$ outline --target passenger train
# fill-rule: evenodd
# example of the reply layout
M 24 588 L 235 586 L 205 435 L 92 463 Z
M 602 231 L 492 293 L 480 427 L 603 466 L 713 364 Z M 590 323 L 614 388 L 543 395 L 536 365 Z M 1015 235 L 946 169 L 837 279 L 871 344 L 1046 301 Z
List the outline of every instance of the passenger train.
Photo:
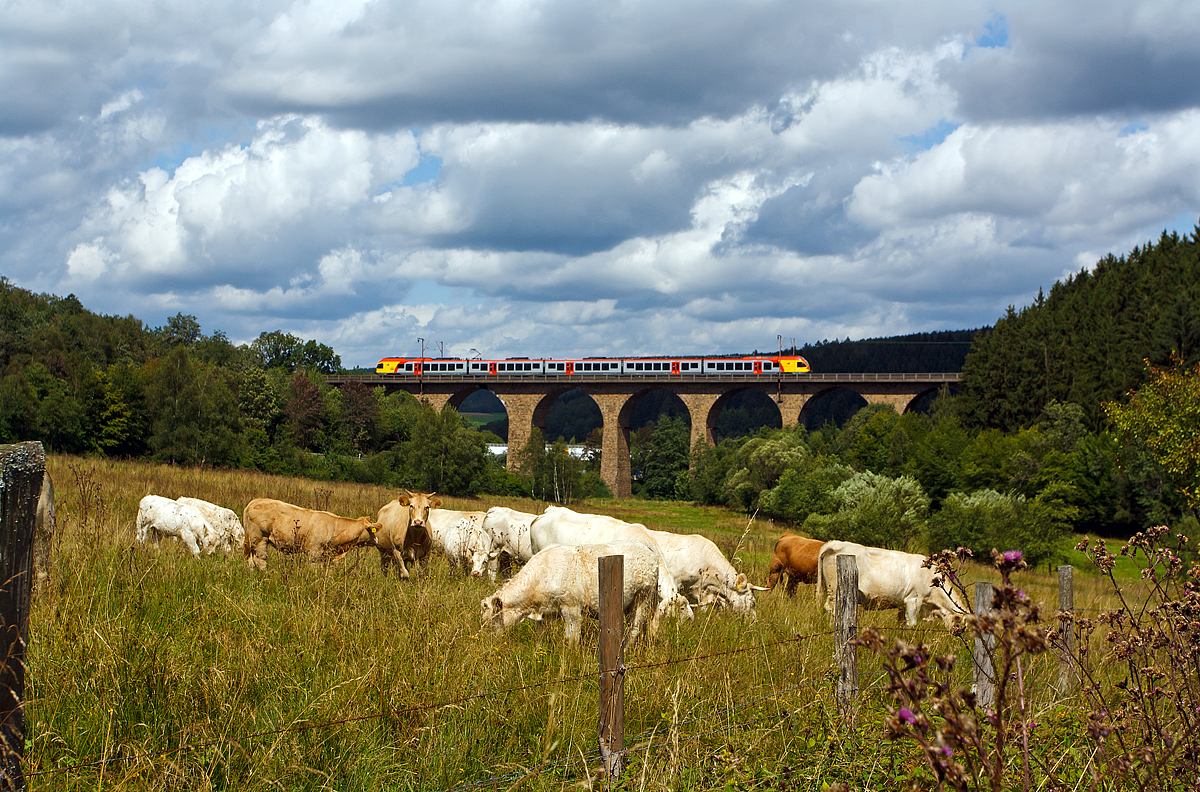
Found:
M 806 373 L 810 371 L 807 361 L 801 356 L 755 355 L 740 357 L 697 358 L 690 357 L 545 359 L 511 358 L 499 360 L 451 358 L 412 358 L 390 357 L 380 360 L 376 368 L 376 374 L 402 377 L 441 376 L 530 376 L 627 375 L 642 376 L 705 375 L 717 376 Z

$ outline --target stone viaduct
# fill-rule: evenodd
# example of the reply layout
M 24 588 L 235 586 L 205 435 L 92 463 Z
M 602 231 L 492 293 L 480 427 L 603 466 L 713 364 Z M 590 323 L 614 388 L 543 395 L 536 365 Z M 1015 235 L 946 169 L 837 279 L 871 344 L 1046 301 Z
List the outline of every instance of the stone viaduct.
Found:
M 563 394 L 579 387 L 595 401 L 603 417 L 601 476 L 617 498 L 631 495 L 629 437 L 631 416 L 638 401 L 649 392 L 664 389 L 677 394 L 690 413 L 692 446 L 699 440 L 714 443 L 714 428 L 721 410 L 732 395 L 745 390 L 759 390 L 772 399 L 780 410 L 784 427 L 804 422 L 808 406 L 823 394 L 842 387 L 856 392 L 870 404 L 891 404 L 900 414 L 924 394 L 958 381 L 958 373 L 906 374 L 811 374 L 702 376 L 675 375 L 647 376 L 643 375 L 489 376 L 426 375 L 423 379 L 369 375 L 330 376 L 327 381 L 335 387 L 354 379 L 370 387 L 383 386 L 390 392 L 402 389 L 428 401 L 436 410 L 448 403 L 457 409 L 468 396 L 480 389 L 488 389 L 500 399 L 508 413 L 508 448 L 517 450 L 526 444 L 534 427 L 544 428 L 549 407 Z M 509 454 L 510 468 L 516 456 Z

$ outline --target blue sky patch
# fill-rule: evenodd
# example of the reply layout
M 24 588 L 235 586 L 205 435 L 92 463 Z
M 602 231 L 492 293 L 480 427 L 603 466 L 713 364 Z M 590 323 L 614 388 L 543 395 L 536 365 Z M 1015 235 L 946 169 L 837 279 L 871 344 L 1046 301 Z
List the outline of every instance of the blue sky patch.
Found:
M 147 166 L 160 168 L 166 171 L 173 179 L 175 169 L 187 159 L 200 154 L 207 150 L 225 145 L 236 140 L 242 146 L 249 145 L 256 127 L 255 123 L 247 119 L 241 124 L 224 126 L 212 124 L 202 126 L 200 141 L 185 139 L 177 141 L 169 148 L 159 153 Z
M 414 168 L 405 174 L 402 182 L 402 186 L 410 186 L 421 183 L 432 181 L 436 178 L 442 166 L 442 158 L 433 156 L 429 156 L 422 154 L 418 163 Z
M 1007 47 L 1009 40 L 1009 28 L 1006 15 L 998 14 L 989 19 L 984 25 L 985 33 L 974 43 L 981 48 L 998 48 Z
M 1147 130 L 1149 128 L 1147 123 L 1140 119 L 1137 120 L 1128 124 L 1119 131 L 1118 137 L 1124 137 L 1138 132 Z
M 947 137 L 962 124 L 943 120 L 936 125 L 927 129 L 919 135 L 912 135 L 898 138 L 898 140 L 907 150 L 914 151 L 928 150 L 944 141 Z

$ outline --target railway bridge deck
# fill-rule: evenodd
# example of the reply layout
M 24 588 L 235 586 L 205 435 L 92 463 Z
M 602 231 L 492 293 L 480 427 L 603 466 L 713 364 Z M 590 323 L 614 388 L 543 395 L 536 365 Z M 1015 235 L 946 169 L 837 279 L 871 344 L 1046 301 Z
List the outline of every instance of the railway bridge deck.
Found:
M 469 395 L 484 388 L 499 397 L 508 412 L 509 449 L 524 447 L 534 427 L 544 428 L 548 409 L 560 395 L 578 388 L 587 393 L 599 407 L 603 418 L 601 476 L 617 498 L 631 495 L 631 476 L 629 446 L 630 421 L 636 404 L 647 393 L 663 389 L 673 392 L 682 400 L 690 413 L 692 445 L 699 441 L 714 443 L 714 429 L 723 406 L 734 393 L 757 389 L 772 399 L 780 410 L 784 427 L 804 422 L 809 406 L 824 393 L 843 387 L 858 393 L 870 404 L 889 404 L 902 413 L 924 394 L 959 381 L 958 372 L 911 374 L 862 373 L 858 374 L 809 373 L 777 375 L 773 374 L 683 375 L 606 374 L 481 376 L 427 374 L 421 378 L 384 376 L 374 374 L 329 376 L 326 380 L 335 387 L 354 380 L 370 387 L 382 386 L 389 392 L 404 390 L 428 401 L 436 410 L 448 403 L 457 409 Z M 508 463 L 511 469 L 516 457 L 510 453 Z

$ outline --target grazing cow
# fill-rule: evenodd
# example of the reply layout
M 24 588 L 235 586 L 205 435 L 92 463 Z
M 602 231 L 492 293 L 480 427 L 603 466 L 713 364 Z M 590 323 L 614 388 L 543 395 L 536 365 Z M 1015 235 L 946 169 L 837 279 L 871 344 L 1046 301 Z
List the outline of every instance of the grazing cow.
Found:
M 949 629 L 968 611 L 956 594 L 952 596 L 933 583 L 934 570 L 922 566 L 927 557 L 921 555 L 865 546 L 849 542 L 832 541 L 825 544 L 820 551 L 817 570 L 816 593 L 818 601 L 824 600 L 825 609 L 832 613 L 837 583 L 836 558 L 840 555 L 855 555 L 858 575 L 858 603 L 868 610 L 898 608 L 897 619 L 906 619 L 909 626 L 915 626 L 919 617 L 929 619 L 939 615 Z
M 654 537 L 679 590 L 694 605 L 705 608 L 711 605 L 730 608 L 736 613 L 747 615 L 753 612 L 754 604 L 753 590 L 764 590 L 750 584 L 746 576 L 737 572 L 714 542 L 699 534 L 684 535 L 651 529 L 650 534 Z
M 203 500 L 187 497 L 179 497 L 176 502 L 195 507 L 203 514 L 214 533 L 209 539 L 209 554 L 219 547 L 225 555 L 229 555 L 235 547 L 240 548 L 244 543 L 245 531 L 236 513 L 231 510 Z
M 469 512 L 434 508 L 429 512 L 429 527 L 433 547 L 441 552 L 448 560 L 452 568 L 469 571 L 472 576 L 481 577 L 488 561 L 491 544 L 490 537 L 483 531 L 485 512 Z
M 202 552 L 211 553 L 213 548 L 212 542 L 215 532 L 202 512 L 194 507 L 162 496 L 147 495 L 140 501 L 136 524 L 138 541 L 144 543 L 150 541 L 156 550 L 162 537 L 173 537 L 182 542 L 190 554 L 198 557 Z
M 257 498 L 248 503 L 243 512 L 243 523 L 246 534 L 243 551 L 250 568 L 265 571 L 268 544 L 285 553 L 305 553 L 311 563 L 327 560 L 338 560 L 354 548 L 377 545 L 376 533 L 381 526 L 365 517 L 354 519 L 339 516 L 326 511 L 311 510 L 273 499 Z
M 653 551 L 659 560 L 658 586 L 659 601 L 656 619 L 665 613 L 675 613 L 686 619 L 691 619 L 693 614 L 686 597 L 680 595 L 674 578 L 653 536 L 644 525 L 625 522 L 610 516 L 578 513 L 564 507 L 548 506 L 545 512 L 530 524 L 531 549 L 536 553 L 552 545 L 570 545 L 601 544 L 617 541 L 637 541 Z
M 782 575 L 786 574 L 787 578 L 785 589 L 789 597 L 794 597 L 799 583 L 814 584 L 817 578 L 817 563 L 820 550 L 825 544 L 821 541 L 784 533 L 777 542 L 768 569 L 767 591 L 773 590 Z
M 612 555 L 623 555 L 623 607 L 626 615 L 633 614 L 633 620 L 624 641 L 626 649 L 648 629 L 653 634 L 657 628 L 657 617 L 651 616 L 658 589 L 658 554 L 640 542 L 618 541 L 599 545 L 551 546 L 535 554 L 523 568 L 492 595 L 481 600 L 481 619 L 484 626 L 492 625 L 499 633 L 527 618 L 538 620 L 547 615 L 559 615 L 563 618 L 566 640 L 573 645 L 579 643 L 583 613 L 599 615 L 599 583 L 598 558 Z
M 396 563 L 400 579 L 410 579 L 410 574 L 405 561 L 414 565 L 414 572 L 427 556 L 432 544 L 432 538 L 429 528 L 429 518 L 432 510 L 440 508 L 442 501 L 431 493 L 422 493 L 405 490 L 405 493 L 381 508 L 377 518 L 382 527 L 377 534 L 377 546 L 380 554 L 381 570 L 386 577 L 390 564 Z
M 33 541 L 33 566 L 34 570 L 33 587 L 35 592 L 43 588 L 50 578 L 52 542 L 56 527 L 54 488 L 49 471 L 43 473 L 43 480 L 36 511 Z
M 495 506 L 488 509 L 483 524 L 483 531 L 491 537 L 491 544 L 487 569 L 489 578 L 494 583 L 497 577 L 501 560 L 504 556 L 518 564 L 525 564 L 533 555 L 530 539 L 530 525 L 537 515 L 522 512 L 506 507 Z

